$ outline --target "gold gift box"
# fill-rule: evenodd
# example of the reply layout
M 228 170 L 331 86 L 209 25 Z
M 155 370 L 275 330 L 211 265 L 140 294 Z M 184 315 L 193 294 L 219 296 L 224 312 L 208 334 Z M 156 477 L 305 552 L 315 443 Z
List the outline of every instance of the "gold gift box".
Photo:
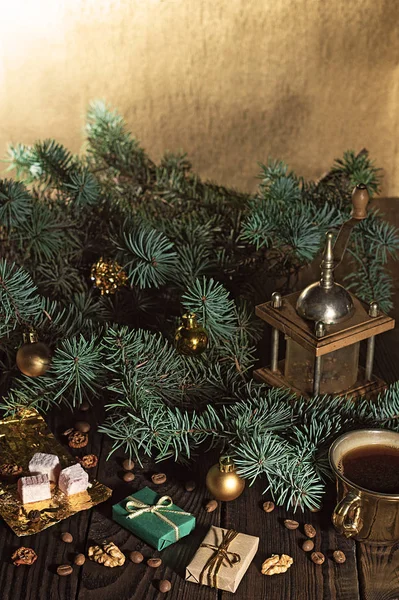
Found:
M 90 480 L 90 485 L 86 492 L 67 496 L 56 487 L 52 492 L 52 499 L 23 505 L 17 490 L 17 478 L 13 480 L 6 480 L 0 481 L 0 515 L 18 537 L 37 533 L 78 512 L 89 509 L 111 497 L 112 490 L 95 480 Z M 42 416 L 36 411 L 32 409 L 26 409 L 16 415 L 0 420 L 0 451 L 1 463 L 19 464 L 23 469 L 21 476 L 29 475 L 28 464 L 34 453 L 39 452 L 54 454 L 59 457 L 61 468 L 65 468 L 77 462 L 55 438 L 48 428 Z M 32 509 L 41 511 L 40 519 L 37 523 L 33 523 L 28 519 L 28 514 Z
M 213 526 L 212 525 L 201 545 L 186 569 L 185 579 L 194 583 L 206 585 L 234 593 L 238 587 L 257 551 L 260 538 Z M 224 543 L 230 534 L 232 540 L 229 544 Z

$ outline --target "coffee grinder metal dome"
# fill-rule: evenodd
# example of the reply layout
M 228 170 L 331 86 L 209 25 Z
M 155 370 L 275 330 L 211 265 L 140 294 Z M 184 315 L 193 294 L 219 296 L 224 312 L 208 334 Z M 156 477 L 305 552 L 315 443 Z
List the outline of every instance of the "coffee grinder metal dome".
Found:
M 395 323 L 393 319 L 380 312 L 376 301 L 366 305 L 334 280 L 334 270 L 342 261 L 353 227 L 367 216 L 369 196 L 365 185 L 359 185 L 353 190 L 351 218 L 342 225 L 334 245 L 332 232 L 328 232 L 321 265 L 321 279 L 302 290 L 284 297 L 277 292 L 273 293 L 271 301 L 256 307 L 256 314 L 272 326 L 271 367 L 258 369 L 255 373 L 255 378 L 274 386 L 290 388 L 295 393 L 306 396 L 321 394 L 349 395 L 354 396 L 382 391 L 386 383 L 372 374 L 374 354 L 375 336 L 394 327 Z M 283 332 L 287 343 L 285 360 L 278 362 L 279 332 Z M 365 368 L 359 366 L 359 353 L 360 341 L 368 339 Z

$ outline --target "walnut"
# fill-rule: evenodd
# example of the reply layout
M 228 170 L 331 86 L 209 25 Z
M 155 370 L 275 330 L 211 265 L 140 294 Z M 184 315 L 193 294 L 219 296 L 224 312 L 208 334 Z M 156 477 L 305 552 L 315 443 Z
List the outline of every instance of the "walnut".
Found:
M 12 463 L 5 463 L 1 465 L 0 466 L 0 477 L 5 479 L 9 479 L 19 476 L 22 471 L 22 467 L 16 464 Z
M 22 565 L 31 565 L 37 560 L 37 556 L 33 549 L 26 547 L 20 547 L 13 553 L 11 558 L 13 562 L 13 564 L 17 566 Z
M 286 572 L 291 565 L 293 564 L 293 560 L 290 556 L 283 554 L 281 556 L 273 554 L 270 558 L 266 559 L 262 565 L 261 573 L 267 575 L 272 575 Z
M 88 454 L 78 459 L 78 460 L 82 467 L 87 469 L 96 467 L 98 462 L 98 459 L 96 455 L 92 454 Z
M 113 567 L 122 566 L 125 561 L 125 556 L 120 550 L 112 541 L 108 543 L 104 543 L 102 546 L 98 545 L 89 547 L 88 552 L 88 556 L 90 560 L 100 563 L 107 567 Z
M 72 448 L 76 449 L 85 447 L 88 443 L 88 437 L 87 433 L 84 433 L 76 430 L 72 430 L 68 435 L 68 445 Z

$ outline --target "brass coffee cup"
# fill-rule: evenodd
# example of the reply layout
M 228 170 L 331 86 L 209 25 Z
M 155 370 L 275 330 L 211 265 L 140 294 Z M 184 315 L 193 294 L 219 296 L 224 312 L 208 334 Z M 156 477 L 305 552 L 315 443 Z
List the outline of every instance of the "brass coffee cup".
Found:
M 389 494 L 377 492 L 363 488 L 347 479 L 343 473 L 342 459 L 350 451 L 375 444 L 399 449 L 399 433 L 383 429 L 378 430 L 359 430 L 346 433 L 334 441 L 329 450 L 329 460 L 336 477 L 337 489 L 337 503 L 332 516 L 333 523 L 337 531 L 347 537 L 366 543 L 380 545 L 389 545 L 399 541 L 399 494 Z

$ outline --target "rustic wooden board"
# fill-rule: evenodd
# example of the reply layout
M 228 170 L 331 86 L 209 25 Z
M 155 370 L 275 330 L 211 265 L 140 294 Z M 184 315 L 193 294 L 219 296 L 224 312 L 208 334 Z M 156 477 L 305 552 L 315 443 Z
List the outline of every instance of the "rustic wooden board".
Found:
M 207 469 L 207 462 L 199 461 L 194 473 L 177 466 L 171 461 L 157 466 L 148 460 L 141 468 L 135 468 L 136 478 L 131 484 L 121 481 L 123 457 L 120 453 L 107 462 L 102 460 L 98 476 L 101 481 L 106 481 L 114 491 L 112 501 L 103 504 L 103 510 L 93 511 L 93 517 L 88 527 L 86 548 L 93 543 L 98 543 L 105 539 L 113 540 L 126 554 L 134 550 L 140 550 L 146 559 L 161 556 L 163 564 L 156 570 L 150 568 L 144 563 L 136 565 L 127 560 L 123 567 L 112 569 L 105 569 L 100 565 L 87 561 L 82 568 L 81 578 L 77 598 L 81 600 L 98 600 L 105 598 L 155 600 L 166 596 L 158 591 L 158 582 L 163 579 L 171 580 L 173 587 L 167 596 L 168 600 L 185 600 L 191 597 L 201 600 L 216 600 L 218 592 L 209 588 L 192 584 L 184 581 L 185 569 L 205 535 L 210 525 L 220 525 L 220 507 L 212 513 L 207 513 L 204 508 L 208 497 L 206 490 L 202 483 Z M 147 485 L 154 487 L 150 476 L 157 471 L 165 472 L 168 477 L 166 483 L 157 487 L 157 491 L 162 495 L 170 495 L 176 504 L 197 516 L 197 526 L 192 534 L 161 552 L 156 551 L 111 520 L 111 506 L 135 491 Z M 198 486 L 194 492 L 186 492 L 183 483 L 189 479 L 197 480 Z M 106 438 L 103 443 L 103 456 L 110 451 L 110 441 Z
M 364 544 L 359 544 L 358 551 L 358 555 L 360 578 L 360 588 L 363 600 L 399 600 L 399 550 L 398 545 L 384 548 L 376 546 L 368 546 Z
M 103 420 L 103 411 L 97 408 L 87 413 L 71 413 L 66 410 L 52 412 L 47 421 L 57 438 L 77 419 L 89 420 L 92 425 L 89 446 L 78 454 L 93 452 L 101 458 L 92 475 L 114 490 L 112 499 L 90 511 L 83 512 L 35 536 L 18 539 L 4 523 L 0 521 L 0 600 L 162 600 L 229 600 L 233 595 L 184 582 L 184 569 L 211 523 L 261 537 L 259 551 L 233 598 L 240 600 L 399 600 L 399 552 L 395 549 L 372 548 L 356 544 L 337 535 L 331 525 L 330 516 L 334 501 L 334 490 L 328 494 L 324 508 L 320 513 L 289 514 L 280 508 L 267 515 L 261 509 L 263 484 L 258 482 L 233 503 L 224 503 L 215 513 L 207 514 L 203 507 L 208 497 L 204 485 L 204 474 L 215 459 L 210 455 L 196 461 L 193 472 L 177 467 L 171 462 L 157 466 L 150 462 L 135 468 L 136 478 L 130 485 L 122 481 L 121 454 L 106 462 L 106 456 L 110 448 L 110 441 L 96 432 L 96 425 Z M 171 495 L 178 504 L 196 514 L 198 527 L 193 534 L 162 552 L 163 565 L 155 571 L 143 565 L 134 565 L 127 560 L 122 568 L 108 569 L 87 560 L 83 567 L 75 567 L 72 576 L 62 578 L 55 573 L 58 564 L 71 563 L 76 552 L 84 552 L 91 543 L 111 539 L 126 552 L 139 548 L 146 557 L 159 555 L 110 519 L 112 504 L 145 485 L 151 484 L 150 477 L 154 470 L 164 470 L 168 475 L 168 480 L 158 491 Z M 399 330 L 394 330 L 376 340 L 376 372 L 390 383 L 399 377 Z M 317 547 L 328 557 L 322 567 L 315 566 L 301 549 L 302 527 L 305 522 L 311 522 L 317 529 Z M 261 576 L 260 565 L 270 553 L 289 553 L 296 561 L 286 574 L 272 577 Z M 11 564 L 10 555 L 22 542 L 36 550 L 39 558 L 33 567 L 16 567 Z M 163 578 L 169 578 L 174 585 L 168 596 L 159 593 L 156 583 Z M 293 532 L 285 529 L 280 521 L 291 516 L 301 522 L 300 529 Z M 348 561 L 343 565 L 336 565 L 331 559 L 331 551 L 338 548 L 345 552 Z M 196 490 L 190 493 L 184 490 L 184 481 L 195 478 L 198 483 Z M 61 532 L 69 530 L 74 537 L 74 543 L 67 545 L 60 540 Z
M 358 585 L 355 542 L 337 536 L 330 523 L 330 515 L 333 506 L 331 502 L 318 513 L 304 512 L 288 513 L 282 508 L 276 508 L 272 513 L 265 513 L 262 508 L 262 502 L 270 497 L 261 495 L 265 484 L 258 480 L 252 488 L 246 489 L 242 496 L 233 503 L 226 503 L 223 518 L 226 526 L 260 537 L 259 551 L 235 595 L 236 600 L 261 600 L 265 599 L 282 600 L 294 599 L 325 600 L 360 600 Z M 261 575 L 261 566 L 264 560 L 274 554 L 287 554 L 294 559 L 294 563 L 285 574 L 270 576 Z M 319 566 L 310 561 L 310 555 L 302 550 L 301 546 L 306 537 L 302 529 L 305 523 L 313 524 L 317 532 L 315 539 L 315 550 L 323 552 L 326 557 L 325 565 Z M 332 552 L 337 549 L 343 550 L 347 558 L 345 565 L 336 565 L 332 560 Z M 282 523 L 286 518 L 296 520 L 301 524 L 297 530 L 287 530 Z M 223 600 L 228 600 L 229 594 L 223 594 Z M 330 500 L 334 495 L 333 490 L 330 491 Z

